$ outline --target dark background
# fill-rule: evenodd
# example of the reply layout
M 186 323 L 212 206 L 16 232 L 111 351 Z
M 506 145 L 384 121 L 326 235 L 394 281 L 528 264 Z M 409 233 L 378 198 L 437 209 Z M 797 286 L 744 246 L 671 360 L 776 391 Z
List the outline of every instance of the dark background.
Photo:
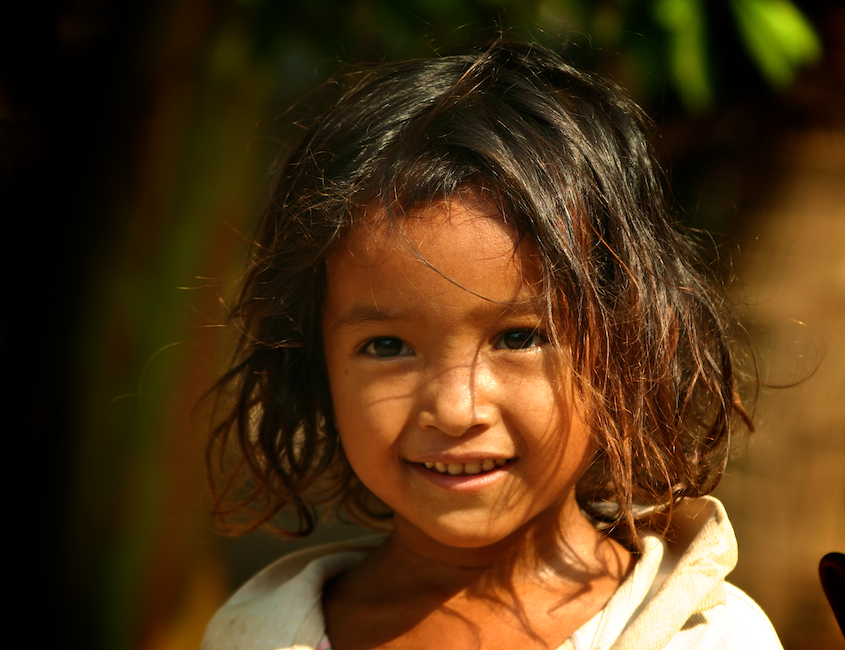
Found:
M 272 186 L 272 164 L 290 138 L 299 98 L 344 62 L 427 55 L 459 43 L 486 39 L 500 28 L 549 44 L 571 41 L 581 63 L 603 70 L 628 88 L 658 122 L 679 205 L 690 223 L 712 234 L 714 263 L 731 284 L 769 384 L 801 383 L 794 389 L 763 392 L 757 413 L 758 433 L 737 448 L 737 459 L 720 489 L 739 534 L 741 560 L 734 579 L 767 610 L 788 649 L 844 647 L 813 572 L 822 554 L 845 549 L 845 353 L 840 330 L 845 319 L 845 13 L 837 2 L 772 0 L 672 0 L 503 2 L 430 0 L 284 2 L 269 0 L 70 0 L 20 4 L 0 17 L 0 155 L 5 281 L 0 348 L 7 384 L 8 535 L 17 551 L 9 556 L 16 599 L 26 611 L 42 613 L 65 647 L 159 649 L 196 647 L 207 619 L 236 585 L 291 545 L 257 535 L 232 543 L 211 532 L 201 455 L 207 422 L 194 406 L 225 360 L 231 335 L 221 328 L 224 301 L 241 267 L 251 228 Z M 356 533 L 336 526 L 324 529 L 322 537 Z

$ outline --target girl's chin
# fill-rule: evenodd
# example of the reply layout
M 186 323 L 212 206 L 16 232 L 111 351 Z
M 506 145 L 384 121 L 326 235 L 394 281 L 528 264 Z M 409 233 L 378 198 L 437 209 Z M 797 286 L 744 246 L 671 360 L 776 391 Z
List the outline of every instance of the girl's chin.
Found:
M 458 550 L 462 549 L 479 551 L 485 548 L 493 552 L 502 552 L 513 549 L 514 545 L 529 539 L 536 540 L 538 535 L 525 533 L 541 524 L 543 518 L 526 518 L 515 516 L 512 522 L 506 522 L 506 515 L 480 511 L 476 517 L 465 511 L 450 513 L 439 518 L 435 521 L 415 522 L 396 514 L 395 533 L 412 548 L 419 548 L 423 545 L 433 550 L 437 548 Z

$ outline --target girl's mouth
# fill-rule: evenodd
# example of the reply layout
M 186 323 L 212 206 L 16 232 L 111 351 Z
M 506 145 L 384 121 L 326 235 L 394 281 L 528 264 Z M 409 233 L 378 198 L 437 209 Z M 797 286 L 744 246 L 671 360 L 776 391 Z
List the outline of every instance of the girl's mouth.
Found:
M 439 473 L 454 476 L 483 474 L 506 465 L 511 459 L 505 458 L 498 458 L 494 459 L 485 459 L 482 461 L 473 461 L 465 463 L 426 462 L 420 464 L 428 469 Z

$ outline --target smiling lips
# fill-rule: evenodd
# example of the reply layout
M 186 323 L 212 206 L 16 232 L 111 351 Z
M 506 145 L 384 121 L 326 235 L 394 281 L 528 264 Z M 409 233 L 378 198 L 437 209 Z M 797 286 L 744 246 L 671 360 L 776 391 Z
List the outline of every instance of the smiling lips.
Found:
M 482 461 L 474 461 L 461 463 L 426 462 L 422 463 L 426 468 L 440 473 L 454 476 L 465 475 L 474 475 L 491 471 L 508 463 L 509 459 L 505 458 L 499 458 L 495 459 L 485 459 Z

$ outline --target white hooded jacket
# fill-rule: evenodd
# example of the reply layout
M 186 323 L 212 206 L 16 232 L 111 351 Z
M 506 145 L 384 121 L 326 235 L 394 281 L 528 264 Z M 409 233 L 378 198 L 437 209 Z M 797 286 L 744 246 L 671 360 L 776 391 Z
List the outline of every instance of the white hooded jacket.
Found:
M 673 543 L 647 532 L 641 536 L 643 551 L 633 569 L 602 610 L 564 642 L 557 650 L 699 650 L 778 649 L 782 648 L 767 617 L 747 595 L 723 579 L 737 564 L 735 536 L 720 501 L 710 497 L 685 501 L 673 517 Z M 200 650 L 314 650 L 326 632 L 321 603 L 322 587 L 327 581 L 358 563 L 377 545 L 378 541 L 367 543 L 344 543 L 315 547 L 286 556 L 263 570 L 238 590 L 211 620 Z

